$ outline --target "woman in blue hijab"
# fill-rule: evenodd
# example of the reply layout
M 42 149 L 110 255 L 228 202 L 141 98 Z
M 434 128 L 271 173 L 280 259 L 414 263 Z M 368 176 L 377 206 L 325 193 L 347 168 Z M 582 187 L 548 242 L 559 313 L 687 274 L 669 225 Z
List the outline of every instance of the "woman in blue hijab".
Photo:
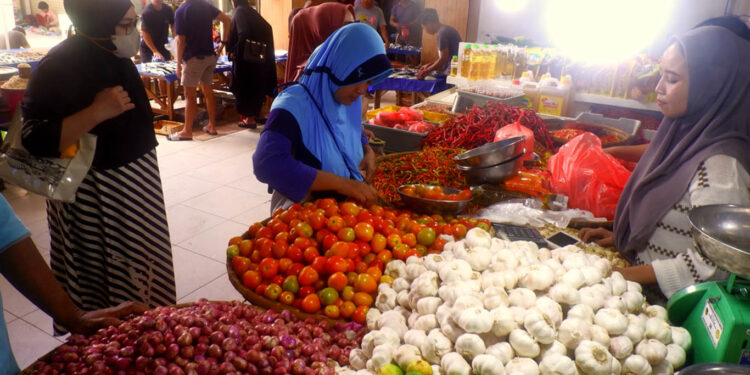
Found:
M 268 184 L 273 191 L 272 212 L 278 208 L 285 208 L 296 202 L 301 202 L 324 196 L 339 195 L 352 198 L 366 205 L 373 203 L 377 194 L 374 188 L 366 183 L 374 176 L 374 152 L 370 149 L 361 127 L 361 97 L 370 85 L 379 81 L 391 74 L 392 70 L 379 35 L 369 26 L 362 24 L 350 24 L 339 29 L 312 53 L 298 83 L 284 90 L 275 100 L 253 159 L 254 172 L 258 180 Z

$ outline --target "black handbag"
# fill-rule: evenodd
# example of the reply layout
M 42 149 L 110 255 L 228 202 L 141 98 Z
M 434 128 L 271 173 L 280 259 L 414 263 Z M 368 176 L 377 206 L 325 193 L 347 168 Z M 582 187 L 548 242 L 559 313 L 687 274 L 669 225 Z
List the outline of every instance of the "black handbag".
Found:
M 268 57 L 266 53 L 268 45 L 262 42 L 246 39 L 245 39 L 243 43 L 243 47 L 242 60 L 248 63 L 264 63 Z

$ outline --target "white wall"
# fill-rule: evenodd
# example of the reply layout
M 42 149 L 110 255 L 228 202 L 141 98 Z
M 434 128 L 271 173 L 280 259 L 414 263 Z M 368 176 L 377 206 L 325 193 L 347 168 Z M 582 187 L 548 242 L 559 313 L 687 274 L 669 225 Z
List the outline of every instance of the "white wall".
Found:
M 512 13 L 499 9 L 496 0 L 481 0 L 479 21 L 477 38 L 479 42 L 486 42 L 491 39 L 485 34 L 498 35 L 508 37 L 525 36 L 543 45 L 548 43 L 549 37 L 543 16 L 545 4 L 555 1 L 565 1 L 563 0 L 515 0 L 515 2 L 526 2 L 526 6 L 522 9 Z M 665 20 L 664 32 L 656 37 L 654 46 L 650 52 L 655 55 L 659 55 L 666 46 L 669 36 L 689 29 L 698 23 L 708 18 L 724 15 L 725 0 L 674 0 L 673 15 Z M 735 8 L 750 8 L 748 0 L 736 0 Z M 628 1 L 626 0 L 601 0 L 605 1 Z M 639 27 L 635 23 L 632 27 Z M 642 12 L 648 12 L 647 8 Z M 613 13 L 612 17 L 617 17 Z

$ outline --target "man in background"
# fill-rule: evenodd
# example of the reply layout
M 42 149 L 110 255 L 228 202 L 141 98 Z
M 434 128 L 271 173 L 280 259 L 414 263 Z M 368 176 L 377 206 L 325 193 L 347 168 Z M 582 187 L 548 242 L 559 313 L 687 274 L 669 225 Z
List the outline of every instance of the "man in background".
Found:
M 57 15 L 53 11 L 49 9 L 49 5 L 44 1 L 40 1 L 38 4 L 38 9 L 41 11 L 35 15 L 38 26 L 43 27 L 48 29 L 59 28 L 59 21 Z
M 228 39 L 231 25 L 231 18 L 205 0 L 186 0 L 177 10 L 175 16 L 175 27 L 177 42 L 177 66 L 176 73 L 184 88 L 186 102 L 185 117 L 185 125 L 182 131 L 169 136 L 168 140 L 192 140 L 192 126 L 197 110 L 197 88 L 199 84 L 205 100 L 209 119 L 208 125 L 201 130 L 210 135 L 218 135 L 215 129 L 216 119 L 216 104 L 212 86 L 214 71 L 219 55 Z M 213 25 L 215 20 L 223 23 L 222 38 L 218 47 L 214 48 L 212 37 Z
M 0 49 L 4 50 L 6 49 L 10 49 L 29 48 L 30 46 L 26 38 L 26 34 L 24 29 L 20 27 L 16 27 L 7 32 L 7 37 L 10 47 L 6 43 L 6 34 L 0 34 Z
M 355 7 L 355 19 L 359 22 L 365 23 L 373 27 L 377 31 L 379 32 L 385 44 L 385 49 L 388 50 L 389 46 L 389 38 L 386 29 L 387 24 L 382 9 L 375 5 L 374 4 L 374 0 L 361 0 L 361 5 Z
M 140 47 L 141 62 L 150 62 L 154 60 L 161 61 L 171 60 L 172 56 L 164 45 L 168 42 L 169 31 L 171 30 L 173 36 L 175 35 L 174 16 L 172 9 L 161 0 L 152 0 L 144 9 L 141 15 L 142 23 L 141 29 L 142 35 L 142 39 Z
M 441 24 L 436 9 L 428 8 L 423 11 L 421 22 L 425 32 L 431 35 L 437 34 L 437 39 L 438 59 L 432 63 L 422 66 L 417 75 L 417 79 L 423 79 L 432 72 L 436 72 L 441 75 L 446 75 L 449 73 L 451 57 L 458 54 L 459 43 L 462 41 L 460 35 L 456 29 L 450 26 Z

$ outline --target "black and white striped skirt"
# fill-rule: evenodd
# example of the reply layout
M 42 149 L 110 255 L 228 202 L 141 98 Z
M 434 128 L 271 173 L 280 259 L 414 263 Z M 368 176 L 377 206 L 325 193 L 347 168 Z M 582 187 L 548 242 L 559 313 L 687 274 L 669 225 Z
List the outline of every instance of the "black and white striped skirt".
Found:
M 113 306 L 125 301 L 140 301 L 152 307 L 176 304 L 176 295 L 171 247 L 160 176 L 155 151 L 153 150 L 137 160 L 119 168 L 104 170 L 91 169 L 79 188 L 74 203 L 47 200 L 47 210 L 51 241 L 51 269 L 78 307 L 88 311 Z M 65 332 L 61 326 L 54 324 L 57 335 Z

